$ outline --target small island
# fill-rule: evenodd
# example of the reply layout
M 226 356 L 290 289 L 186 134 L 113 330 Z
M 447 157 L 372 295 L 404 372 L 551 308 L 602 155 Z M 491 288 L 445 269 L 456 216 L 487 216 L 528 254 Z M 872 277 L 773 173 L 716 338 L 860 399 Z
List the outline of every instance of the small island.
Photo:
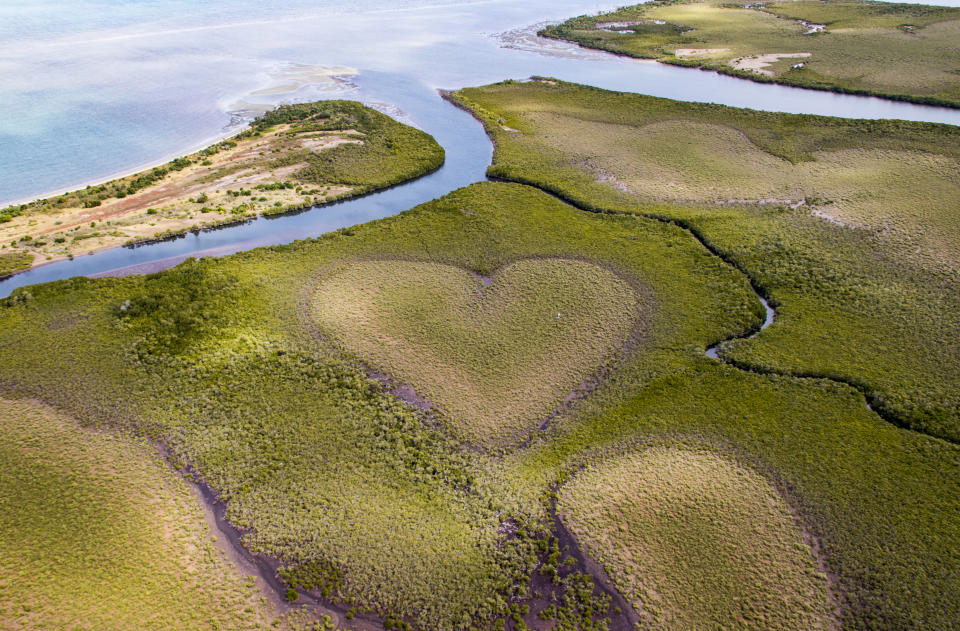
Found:
M 361 104 L 348 101 L 327 101 L 283 106 L 256 119 L 245 131 L 196 153 L 178 158 L 163 166 L 54 197 L 0 209 L 0 277 L 38 265 L 109 248 L 167 238 L 190 231 L 246 221 L 258 216 L 284 213 L 343 200 L 395 185 L 438 169 L 444 162 L 444 150 L 431 136 Z

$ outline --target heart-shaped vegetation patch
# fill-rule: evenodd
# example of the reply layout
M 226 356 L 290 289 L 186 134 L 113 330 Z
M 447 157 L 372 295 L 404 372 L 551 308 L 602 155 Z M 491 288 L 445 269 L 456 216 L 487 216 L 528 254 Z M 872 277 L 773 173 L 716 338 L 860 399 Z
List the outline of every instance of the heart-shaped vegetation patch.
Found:
M 521 260 L 501 268 L 490 278 L 482 278 L 461 268 L 443 264 L 397 260 L 369 260 L 345 264 L 333 270 L 320 284 L 313 301 L 314 315 L 321 327 L 350 351 L 409 385 L 445 412 L 466 439 L 491 446 L 514 440 L 545 418 L 622 350 L 637 328 L 642 314 L 640 294 L 626 281 L 605 267 L 584 261 L 554 258 Z
M 837 629 L 828 577 L 820 571 L 813 547 L 775 487 L 757 472 L 710 452 L 657 445 L 641 452 L 591 465 L 560 490 L 557 506 L 565 522 L 593 559 L 599 560 L 642 619 L 642 628 L 680 630 L 725 629 L 777 631 Z

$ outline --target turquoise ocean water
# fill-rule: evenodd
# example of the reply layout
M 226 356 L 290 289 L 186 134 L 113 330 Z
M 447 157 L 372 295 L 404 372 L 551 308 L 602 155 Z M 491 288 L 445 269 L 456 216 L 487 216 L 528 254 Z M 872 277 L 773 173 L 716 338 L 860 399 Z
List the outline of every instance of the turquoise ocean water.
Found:
M 788 95 L 723 81 L 701 73 L 637 63 L 627 70 L 590 53 L 575 53 L 569 46 L 533 41 L 531 25 L 616 7 L 623 2 L 572 0 L 291 0 L 270 4 L 245 0 L 4 0 L 0 5 L 0 201 L 0 205 L 73 188 L 145 167 L 197 148 L 229 132 L 262 108 L 281 103 L 342 95 L 380 104 L 386 111 L 403 116 L 392 96 L 364 88 L 364 77 L 387 72 L 408 90 L 463 87 L 540 72 L 616 88 L 629 73 L 627 89 L 663 96 L 772 109 L 870 117 L 905 116 L 898 111 L 875 103 L 853 106 L 797 91 Z M 316 67 L 350 66 L 359 74 L 332 81 Z M 411 117 L 407 121 L 426 127 L 428 122 Z

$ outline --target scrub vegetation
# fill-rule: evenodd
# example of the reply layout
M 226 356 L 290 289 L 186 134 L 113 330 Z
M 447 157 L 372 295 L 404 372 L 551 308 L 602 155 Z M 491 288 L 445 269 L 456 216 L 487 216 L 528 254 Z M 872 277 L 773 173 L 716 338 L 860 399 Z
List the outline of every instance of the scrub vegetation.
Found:
M 624 387 L 616 401 L 597 396 L 557 423 L 527 450 L 508 457 L 513 475 L 527 482 L 526 493 L 534 494 L 545 480 L 566 479 L 584 466 L 605 470 L 605 462 L 652 447 L 712 451 L 764 474 L 787 500 L 814 541 L 838 599 L 842 629 L 904 629 L 951 628 L 960 618 L 955 577 L 960 560 L 955 544 L 958 528 L 951 514 L 960 508 L 960 456 L 955 445 L 893 427 L 864 406 L 861 394 L 837 382 L 754 374 L 702 358 L 684 358 L 677 354 L 670 363 L 673 371 L 638 388 Z M 689 577 L 684 588 L 731 593 L 745 589 L 740 582 L 699 584 Z M 630 568 L 609 557 L 605 562 L 609 575 L 625 577 Z M 803 578 L 783 579 L 794 584 Z
M 165 443 L 173 459 L 220 495 L 248 550 L 275 559 L 293 597 L 316 595 L 345 610 L 340 625 L 376 616 L 391 628 L 448 629 L 609 628 L 624 611 L 599 589 L 605 572 L 589 568 L 562 539 L 551 514 L 551 494 L 559 483 L 560 506 L 577 530 L 581 468 L 604 475 L 649 446 L 694 457 L 676 468 L 688 471 L 708 462 L 718 480 L 737 475 L 735 513 L 760 496 L 765 503 L 750 513 L 793 538 L 801 527 L 810 534 L 789 554 L 756 533 L 758 563 L 778 563 L 780 586 L 809 585 L 807 620 L 824 620 L 824 580 L 811 570 L 811 550 L 831 576 L 844 628 L 948 628 L 960 621 L 957 541 L 960 536 L 960 457 L 954 445 L 891 425 L 866 408 L 861 393 L 834 381 L 754 374 L 703 357 L 706 345 L 759 327 L 763 311 L 743 273 L 711 253 L 685 228 L 637 214 L 586 213 L 525 185 L 483 182 L 399 215 L 306 241 L 198 261 L 145 277 L 69 280 L 17 290 L 0 309 L 0 385 L 13 394 L 37 397 L 95 425 L 136 428 Z M 516 283 L 548 288 L 564 283 L 591 296 L 635 299 L 640 326 L 629 351 L 610 366 L 592 390 L 518 445 L 507 427 L 497 449 L 477 449 L 462 440 L 463 421 L 436 407 L 426 412 L 400 401 L 392 392 L 422 394 L 424 383 L 383 382 L 367 376 L 377 359 L 368 339 L 347 327 L 332 301 L 365 288 L 380 292 L 359 302 L 379 309 L 365 325 L 402 333 L 397 346 L 427 345 L 445 363 L 476 366 L 483 345 L 469 346 L 472 332 L 451 327 L 435 343 L 414 329 L 402 307 L 404 297 L 426 294 L 420 279 L 436 278 L 438 309 L 464 309 L 455 288 L 494 311 Z M 603 555 L 607 575 L 620 585 L 630 567 Z M 680 596 L 700 584 L 692 575 L 671 593 Z M 722 596 L 739 588 L 724 582 L 708 586 Z M 757 585 L 756 612 L 771 587 Z M 601 357 L 610 342 L 582 352 Z M 588 550 L 602 556 L 603 550 L 583 535 Z M 796 523 L 785 519 L 785 505 L 796 511 Z
M 181 479 L 161 461 L 156 449 L 141 439 L 79 427 L 75 421 L 37 402 L 0 399 L 0 570 L 0 626 L 4 629 L 268 629 L 275 615 L 248 578 L 241 575 L 215 546 L 195 496 Z
M 229 519 L 244 532 L 250 550 L 278 559 L 291 585 L 357 608 L 429 628 L 456 628 L 508 613 L 523 579 L 541 562 L 539 544 L 552 529 L 539 493 L 520 503 L 515 488 L 519 481 L 503 471 L 499 456 L 466 449 L 449 430 L 458 426 L 441 414 L 427 417 L 393 397 L 353 359 L 331 351 L 312 323 L 317 292 L 326 289 L 324 272 L 355 259 L 404 259 L 463 274 L 463 269 L 494 276 L 489 291 L 498 286 L 497 271 L 515 264 L 537 284 L 558 285 L 560 275 L 576 289 L 592 276 L 603 282 L 598 291 L 635 301 L 634 292 L 644 292 L 644 329 L 633 356 L 645 358 L 646 370 L 656 373 L 658 360 L 683 348 L 688 354 L 712 340 L 748 330 L 759 322 L 760 307 L 744 279 L 679 228 L 636 217 L 605 217 L 580 212 L 530 187 L 482 183 L 405 214 L 297 244 L 186 264 L 154 275 L 100 280 L 76 279 L 18 290 L 0 312 L 0 381 L 14 391 L 43 398 L 93 422 L 131 424 L 164 441 L 172 455 L 226 499 Z M 632 279 L 629 290 L 619 278 Z
M 0 307 L 0 465 L 0 498 L 15 507 L 0 512 L 0 622 L 9 626 L 243 628 L 263 625 L 420 630 L 603 631 L 638 628 L 927 629 L 960 625 L 960 363 L 959 237 L 955 227 L 960 133 L 953 127 L 762 113 L 602 91 L 549 80 L 465 89 L 450 97 L 482 119 L 497 146 L 491 181 L 475 184 L 398 215 L 304 241 L 197 261 L 143 277 L 77 278 L 17 289 Z M 436 167 L 443 156 L 430 138 L 355 104 L 335 102 L 283 108 L 256 122 L 238 143 L 295 137 L 345 140 L 316 153 L 302 147 L 277 157 L 306 187 L 336 181 L 356 194 Z M 284 584 L 277 594 L 293 602 L 320 603 L 337 616 L 311 621 L 307 609 L 276 621 L 211 546 L 185 483 L 158 459 L 156 442 L 181 472 L 220 499 L 243 544 Z M 777 319 L 754 338 L 765 315 L 758 291 L 777 308 Z M 92 599 L 84 588 L 102 582 L 104 594 Z M 721 342 L 718 361 L 703 352 Z
M 835 378 L 860 388 L 884 417 L 898 424 L 955 441 L 960 440 L 960 302 L 956 276 L 960 240 L 956 212 L 960 188 L 957 128 L 899 121 L 863 121 L 768 113 L 616 93 L 556 82 L 536 81 L 462 90 L 454 97 L 478 114 L 497 143 L 491 176 L 534 184 L 589 210 L 640 214 L 683 225 L 734 266 L 745 272 L 761 293 L 777 307 L 778 319 L 755 339 L 734 341 L 721 347 L 725 358 L 756 371 Z M 925 174 L 933 190 L 917 189 L 917 181 L 901 179 L 902 169 Z
M 0 278 L 5 278 L 15 273 L 29 268 L 33 260 L 34 256 L 27 252 L 12 252 L 0 254 Z
M 805 0 L 774 2 L 730 2 L 726 0 L 659 0 L 596 16 L 581 16 L 544 29 L 540 34 L 627 56 L 655 59 L 665 63 L 709 69 L 749 79 L 832 91 L 877 95 L 900 100 L 960 107 L 960 54 L 955 45 L 960 32 L 960 12 L 958 8 L 861 0 Z
M 621 592 L 628 595 L 647 628 L 686 629 L 829 629 L 835 627 L 827 577 L 819 570 L 813 552 L 785 502 L 761 475 L 709 452 L 667 447 L 652 447 L 638 453 L 608 460 L 579 474 L 561 490 L 558 507 L 575 535 L 583 542 L 595 560 L 608 566 Z
M 153 169 L 62 195 L 0 209 L 0 265 L 0 276 L 39 264 L 103 249 L 169 237 L 193 230 L 245 221 L 260 215 L 277 214 L 330 203 L 389 187 L 436 170 L 443 164 L 444 151 L 431 136 L 350 100 L 285 105 L 256 119 L 247 130 L 230 139 Z

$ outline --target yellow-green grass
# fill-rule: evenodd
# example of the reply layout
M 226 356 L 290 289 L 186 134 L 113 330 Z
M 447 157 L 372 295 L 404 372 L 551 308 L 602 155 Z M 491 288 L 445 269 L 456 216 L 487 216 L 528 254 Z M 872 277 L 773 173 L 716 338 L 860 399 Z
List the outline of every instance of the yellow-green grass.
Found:
M 76 421 L 34 401 L 0 399 L 0 562 L 0 626 L 4 629 L 247 629 L 268 628 L 274 616 L 249 578 L 242 576 L 213 543 L 198 500 L 182 480 L 160 460 L 157 450 L 141 439 L 79 427 Z
M 0 278 L 8 276 L 16 272 L 29 268 L 34 258 L 32 254 L 25 252 L 13 252 L 0 254 Z
M 299 589 L 315 589 L 362 609 L 405 617 L 424 629 L 455 629 L 506 611 L 506 596 L 535 565 L 531 540 L 510 538 L 509 521 L 543 516 L 539 501 L 520 500 L 514 491 L 519 481 L 503 473 L 495 450 L 475 451 L 452 439 L 443 415 L 424 419 L 364 376 L 362 368 L 337 358 L 318 336 L 311 305 L 327 271 L 361 259 L 420 261 L 493 276 L 518 261 L 543 259 L 589 261 L 631 279 L 644 294 L 643 333 L 635 351 L 607 375 L 615 378 L 633 362 L 639 362 L 613 391 L 671 372 L 670 357 L 696 355 L 710 341 L 746 331 L 759 323 L 763 311 L 741 275 L 705 250 L 680 228 L 637 217 L 612 217 L 583 213 L 527 186 L 483 182 L 400 215 L 295 244 L 195 262 L 151 276 L 116 279 L 77 279 L 19 290 L 0 312 L 0 385 L 62 405 L 84 418 L 111 424 L 132 422 L 163 439 L 178 460 L 189 463 L 227 500 L 229 520 L 247 531 L 244 541 L 250 549 L 279 558 Z M 612 386 L 604 382 L 577 407 Z
M 575 41 L 585 46 L 682 65 L 697 66 L 755 79 L 836 91 L 875 94 L 905 100 L 960 106 L 960 54 L 954 45 L 960 33 L 960 10 L 955 8 L 849 0 L 778 2 L 745 8 L 747 2 L 732 4 L 723 0 L 695 0 L 684 2 L 652 2 L 597 16 L 583 16 L 545 29 L 545 35 Z M 806 54 L 801 58 L 761 59 L 761 55 Z M 823 32 L 811 33 L 804 22 L 826 26 Z
M 249 128 L 232 138 L 159 167 L 54 197 L 0 209 L 0 276 L 44 262 L 77 256 L 110 247 L 163 238 L 185 232 L 334 202 L 391 186 L 437 169 L 444 161 L 444 151 L 431 136 L 357 103 L 342 100 L 281 106 L 254 121 Z
M 737 341 L 724 347 L 725 357 L 754 370 L 835 377 L 861 388 L 885 417 L 899 424 L 954 440 L 960 439 L 960 296 L 956 280 L 960 235 L 956 209 L 960 194 L 960 130 L 954 127 L 896 121 L 862 121 L 760 112 L 617 93 L 557 82 L 534 81 L 461 90 L 456 97 L 478 114 L 497 143 L 491 176 L 535 184 L 588 209 L 643 214 L 683 224 L 748 276 L 777 308 L 778 319 L 755 339 Z M 790 207 L 805 197 L 811 206 Z M 814 214 L 831 214 L 831 222 Z
M 952 628 L 960 622 L 959 539 L 960 461 L 954 445 L 888 424 L 865 407 L 862 395 L 836 382 L 752 374 L 703 357 L 703 347 L 721 338 L 747 333 L 761 321 L 762 311 L 742 274 L 708 252 L 685 229 L 638 216 L 585 213 L 524 185 L 483 182 L 396 216 L 306 241 L 190 263 L 149 277 L 78 279 L 25 288 L 0 307 L 0 386 L 55 403 L 82 418 L 112 426 L 132 423 L 165 440 L 175 458 L 190 463 L 227 501 L 229 519 L 246 530 L 247 547 L 279 558 L 298 589 L 316 588 L 359 608 L 402 616 L 422 630 L 495 627 L 489 619 L 508 610 L 508 599 L 527 593 L 538 547 L 551 523 L 543 497 L 558 479 L 586 463 L 652 443 L 690 442 L 696 448 L 714 445 L 774 480 L 822 546 L 824 563 L 837 580 L 845 629 Z M 616 365 L 593 392 L 556 418 L 525 447 L 501 451 L 473 450 L 451 438 L 442 416 L 420 416 L 364 377 L 363 367 L 335 358 L 317 332 L 311 302 L 327 271 L 360 259 L 423 261 L 491 275 L 517 261 L 541 258 L 593 261 L 635 281 L 644 292 L 643 333 L 634 352 Z M 605 187 L 587 178 L 581 190 L 602 201 Z M 801 136 L 814 142 L 842 136 L 813 128 Z M 785 259 L 770 254 L 764 264 L 777 271 Z M 734 226 L 746 216 L 725 210 Z
M 709 452 L 672 447 L 652 447 L 636 453 L 608 459 L 581 472 L 561 489 L 557 506 L 566 524 L 595 560 L 609 568 L 612 578 L 644 621 L 644 628 L 678 629 L 828 629 L 837 627 L 826 575 L 819 569 L 807 538 L 785 502 L 766 479 L 746 467 Z
M 960 525 L 951 515 L 960 509 L 960 457 L 954 445 L 891 426 L 865 407 L 861 396 L 850 388 L 823 380 L 806 380 L 754 374 L 702 359 L 672 363 L 677 372 L 632 391 L 624 391 L 621 399 L 606 406 L 594 403 L 555 424 L 550 432 L 527 451 L 510 456 L 512 476 L 527 482 L 522 492 L 536 495 L 558 472 L 561 479 L 585 465 L 602 469 L 612 454 L 634 452 L 646 446 L 668 446 L 733 455 L 736 460 L 776 482 L 777 489 L 790 500 L 807 532 L 820 544 L 820 556 L 834 583 L 844 630 L 953 628 L 960 619 L 960 587 L 955 579 L 960 560 L 956 544 Z
M 809 202 L 815 214 L 897 237 L 908 247 L 952 267 L 960 267 L 960 159 L 918 150 L 849 148 L 811 152 L 806 160 L 794 163 L 763 149 L 736 127 L 679 119 L 630 125 L 593 121 L 550 111 L 525 115 L 538 138 L 554 152 L 561 152 L 594 174 L 598 181 L 646 199 L 683 203 L 796 205 Z M 568 133 L 573 126 L 578 133 Z
M 426 262 L 383 260 L 353 262 L 330 272 L 314 295 L 314 312 L 319 323 L 349 350 L 402 381 L 416 386 L 417 393 L 439 406 L 455 422 L 458 434 L 475 444 L 503 444 L 531 431 L 568 397 L 625 347 L 640 318 L 641 299 L 631 285 L 609 270 L 589 262 L 560 259 L 526 259 L 504 266 L 486 280 L 462 268 Z

